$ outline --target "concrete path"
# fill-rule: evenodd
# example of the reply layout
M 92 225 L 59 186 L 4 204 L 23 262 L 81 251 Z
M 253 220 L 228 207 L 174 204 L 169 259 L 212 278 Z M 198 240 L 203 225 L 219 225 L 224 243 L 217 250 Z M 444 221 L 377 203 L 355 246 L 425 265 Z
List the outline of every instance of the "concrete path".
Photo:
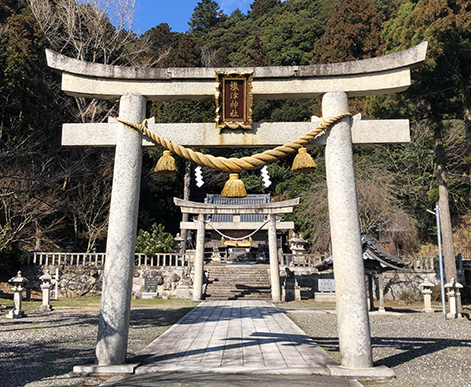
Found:
M 161 372 L 238 373 L 316 375 L 332 375 L 326 365 L 334 366 L 338 364 L 329 356 L 282 312 L 269 302 L 263 301 L 207 301 L 202 303 L 142 351 L 136 360 L 144 362 L 135 370 L 135 374 L 143 374 Z

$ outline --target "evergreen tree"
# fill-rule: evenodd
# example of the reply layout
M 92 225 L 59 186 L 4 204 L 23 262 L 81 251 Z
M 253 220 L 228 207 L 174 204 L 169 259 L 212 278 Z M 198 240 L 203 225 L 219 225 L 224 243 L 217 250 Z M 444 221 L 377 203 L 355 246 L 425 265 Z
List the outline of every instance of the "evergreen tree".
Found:
M 209 32 L 210 29 L 216 27 L 222 20 L 223 22 L 226 17 L 220 9 L 219 5 L 215 1 L 211 0 L 200 0 L 194 10 L 189 23 L 191 33 L 196 35 L 200 35 Z
M 384 36 L 388 52 L 406 49 L 425 40 L 429 40 L 429 49 L 425 65 L 421 67 L 415 78 L 413 85 L 406 94 L 372 99 L 371 111 L 388 111 L 390 105 L 418 120 L 426 120 L 434 130 L 436 173 L 438 185 L 438 195 L 445 263 L 446 279 L 457 278 L 449 204 L 448 181 L 444 137 L 444 119 L 459 117 L 464 121 L 467 150 L 468 179 L 471 179 L 470 157 L 471 151 L 471 93 L 471 64 L 469 60 L 471 56 L 471 4 L 465 0 L 448 1 L 442 0 L 424 0 L 420 1 L 409 1 L 401 6 L 396 18 L 388 22 L 385 27 Z
M 343 0 L 337 6 L 327 23 L 325 34 L 315 43 L 312 53 L 312 63 L 331 63 L 349 61 L 374 57 L 381 53 L 383 46 L 381 34 L 382 29 L 383 15 L 375 9 L 370 0 Z
M 171 64 L 172 67 L 197 67 L 201 66 L 201 57 L 200 52 L 197 47 L 196 41 L 188 35 L 184 35 L 182 39 L 180 39 L 173 61 Z
M 249 56 L 251 57 L 253 61 L 250 66 L 268 66 L 269 64 L 268 57 L 265 52 L 264 47 L 264 45 L 260 37 L 261 36 L 256 35 L 254 39 L 253 47 L 254 45 L 253 51 L 249 52 Z
M 250 17 L 254 18 L 255 20 L 259 19 L 266 14 L 273 11 L 275 7 L 276 7 L 281 4 L 281 0 L 256 0 L 251 4 Z

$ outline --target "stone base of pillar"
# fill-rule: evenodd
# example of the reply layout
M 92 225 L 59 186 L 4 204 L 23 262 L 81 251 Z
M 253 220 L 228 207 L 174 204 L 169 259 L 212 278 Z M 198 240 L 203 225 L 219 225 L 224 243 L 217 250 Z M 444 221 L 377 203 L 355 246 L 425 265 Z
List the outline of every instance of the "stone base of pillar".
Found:
M 39 311 L 42 312 L 48 312 L 53 310 L 52 306 L 50 305 L 42 305 L 39 307 Z
M 13 319 L 18 318 L 22 318 L 27 316 L 25 312 L 22 310 L 12 310 L 7 314 L 5 316 L 6 318 L 10 318 Z
M 110 366 L 93 364 L 85 365 L 73 366 L 73 374 L 81 374 L 85 375 L 92 374 L 134 374 L 135 369 L 142 363 L 124 363 L 126 364 L 114 365 L 108 365 Z
M 331 365 L 327 364 L 326 366 L 330 371 L 332 376 L 334 377 L 362 379 L 389 380 L 395 378 L 395 374 L 393 370 L 385 366 L 381 366 L 369 368 L 346 368 L 341 366 L 335 365 Z
M 463 317 L 461 313 L 449 313 L 446 315 L 447 319 L 462 319 Z

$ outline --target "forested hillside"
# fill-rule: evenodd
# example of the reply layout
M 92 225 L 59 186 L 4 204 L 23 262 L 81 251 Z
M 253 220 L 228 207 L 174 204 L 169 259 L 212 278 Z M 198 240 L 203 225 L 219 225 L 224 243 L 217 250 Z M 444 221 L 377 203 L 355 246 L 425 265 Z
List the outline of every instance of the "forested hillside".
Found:
M 464 0 L 255 0 L 247 14 L 238 11 L 225 15 L 214 0 L 202 0 L 197 3 L 185 34 L 173 32 L 167 24 L 159 24 L 138 37 L 130 28 L 133 2 L 57 0 L 0 0 L 0 254 L 17 256 L 19 251 L 73 249 L 77 251 L 104 250 L 114 157 L 113 149 L 64 148 L 60 146 L 60 130 L 63 122 L 99 122 L 118 112 L 116 103 L 68 97 L 60 91 L 60 78 L 46 67 L 44 49 L 49 48 L 71 57 L 100 63 L 152 67 L 220 67 L 302 65 L 356 60 L 373 57 L 409 48 L 425 40 L 430 41 L 426 64 L 413 73 L 413 85 L 406 93 L 351 100 L 351 111 L 367 118 L 407 118 L 411 119 L 412 143 L 399 146 L 356 146 L 355 153 L 362 230 L 378 238 L 379 232 L 389 230 L 397 254 L 413 254 L 436 239 L 435 219 L 426 212 L 440 202 L 441 207 L 448 203 L 454 231 L 455 252 L 471 245 L 470 187 L 471 177 L 471 93 L 471 2 Z M 273 183 L 268 189 L 264 187 L 259 170 L 241 175 L 249 193 L 271 193 L 277 200 L 302 196 L 302 204 L 291 217 L 310 244 L 313 251 L 323 252 L 329 249 L 329 229 L 323 148 L 311 150 L 318 166 L 314 173 L 296 174 L 290 171 L 292 158 L 270 165 L 268 169 Z M 155 230 L 177 233 L 181 215 L 173 205 L 173 196 L 183 196 L 184 161 L 179 160 L 179 173 L 172 177 L 154 174 L 153 168 L 162 151 L 154 148 L 145 153 L 138 228 L 151 232 Z M 212 122 L 215 114 L 215 101 L 174 101 L 149 104 L 147 113 L 159 122 Z M 320 115 L 320 100 L 255 101 L 253 121 L 309 121 L 313 114 Z M 199 189 L 192 180 L 191 199 L 201 201 L 206 193 L 220 193 L 227 175 L 203 168 L 205 185 Z M 254 150 L 237 149 L 229 152 L 236 156 L 251 154 Z

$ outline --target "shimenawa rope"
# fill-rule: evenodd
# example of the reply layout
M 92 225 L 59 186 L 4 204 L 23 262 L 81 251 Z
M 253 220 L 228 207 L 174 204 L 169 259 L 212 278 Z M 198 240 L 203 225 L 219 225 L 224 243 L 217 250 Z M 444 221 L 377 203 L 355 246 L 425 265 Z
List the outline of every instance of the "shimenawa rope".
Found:
M 212 155 L 199 152 L 174 143 L 170 140 L 166 139 L 151 131 L 146 127 L 147 118 L 140 125 L 117 117 L 117 121 L 127 125 L 141 132 L 150 138 L 151 140 L 178 155 L 199 165 L 208 167 L 214 169 L 229 172 L 238 172 L 255 169 L 278 160 L 297 150 L 314 139 L 335 122 L 343 118 L 352 116 L 352 113 L 344 113 L 331 118 L 327 121 L 322 117 L 319 125 L 315 128 L 296 140 L 266 151 L 250 156 L 239 158 L 234 158 L 216 157 Z

